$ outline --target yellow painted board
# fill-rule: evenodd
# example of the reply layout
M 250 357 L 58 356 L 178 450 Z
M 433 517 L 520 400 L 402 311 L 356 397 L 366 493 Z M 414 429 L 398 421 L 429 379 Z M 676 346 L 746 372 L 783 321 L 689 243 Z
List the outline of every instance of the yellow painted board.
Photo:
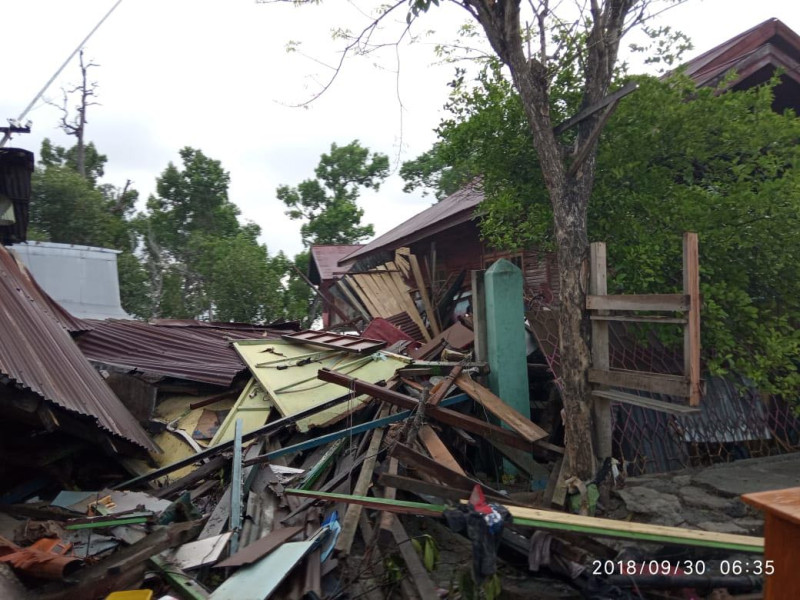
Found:
M 273 406 L 271 400 L 262 387 L 255 379 L 251 378 L 214 436 L 209 445 L 214 446 L 234 439 L 235 423 L 237 419 L 242 419 L 242 433 L 247 434 L 264 425 L 268 419 Z
M 193 410 L 189 408 L 190 404 L 201 401 L 217 393 L 197 396 L 191 395 L 174 395 L 159 401 L 155 409 L 154 418 L 163 422 L 170 423 L 177 420 L 175 426 L 191 436 L 195 429 L 204 409 L 217 411 L 230 410 L 235 403 L 235 399 L 231 397 L 225 398 L 204 407 Z M 164 466 L 196 454 L 195 450 L 189 446 L 187 442 L 169 431 L 164 431 L 152 437 L 163 451 L 161 454 L 151 454 L 152 460 L 160 467 Z M 135 473 L 142 474 L 152 471 L 151 467 L 141 460 L 126 461 L 126 466 Z M 169 480 L 175 480 L 191 473 L 197 466 L 190 465 L 169 474 Z M 200 446 L 208 445 L 203 440 L 197 440 Z
M 268 394 L 275 407 L 282 416 L 290 416 L 346 394 L 346 388 L 317 380 L 317 374 L 320 369 L 327 368 L 373 383 L 390 378 L 405 362 L 381 351 L 365 357 L 345 352 L 339 352 L 306 364 L 298 364 L 299 357 L 315 350 L 311 346 L 280 340 L 243 340 L 234 342 L 234 347 L 251 372 Z M 367 401 L 366 396 L 358 396 L 349 401 L 297 422 L 298 431 L 305 432 L 310 428 L 330 421 L 352 409 L 355 405 Z M 283 357 L 284 363 L 275 363 L 262 367 L 255 366 L 264 362 L 266 356 L 272 361 Z

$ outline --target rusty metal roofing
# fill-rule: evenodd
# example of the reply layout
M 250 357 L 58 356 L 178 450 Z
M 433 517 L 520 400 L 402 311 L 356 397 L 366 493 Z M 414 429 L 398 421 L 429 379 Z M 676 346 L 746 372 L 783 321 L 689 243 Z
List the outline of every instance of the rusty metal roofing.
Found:
M 710 50 L 694 58 L 684 65 L 685 72 L 700 86 L 717 84 L 730 70 L 737 70 L 737 79 L 731 83 L 732 86 L 765 66 L 781 67 L 785 69 L 784 76 L 800 81 L 800 75 L 797 71 L 800 58 L 800 36 L 778 19 L 772 18 L 730 39 Z
M 174 378 L 226 387 L 230 386 L 237 375 L 246 368 L 230 345 L 230 340 L 251 339 L 278 339 L 285 330 L 255 325 L 212 323 L 182 320 L 165 320 L 154 323 L 125 320 L 90 321 L 93 330 L 78 337 L 77 343 L 84 355 L 92 362 L 150 375 Z
M 322 281 L 333 279 L 347 272 L 348 267 L 339 267 L 338 262 L 348 255 L 363 247 L 362 243 L 354 245 L 312 245 L 310 251 L 311 255 L 311 259 L 309 267 L 309 278 L 313 283 L 318 284 Z
M 416 215 L 343 258 L 339 260 L 339 265 L 351 264 L 354 260 L 383 251 L 403 247 L 472 219 L 476 208 L 485 197 L 478 181 L 465 187 Z
M 46 302 L 30 276 L 23 271 L 8 249 L 0 245 L 0 372 L 23 389 L 27 389 L 48 401 L 69 411 L 94 419 L 98 427 L 144 448 L 157 451 L 156 447 L 134 418 L 82 354 L 51 305 Z

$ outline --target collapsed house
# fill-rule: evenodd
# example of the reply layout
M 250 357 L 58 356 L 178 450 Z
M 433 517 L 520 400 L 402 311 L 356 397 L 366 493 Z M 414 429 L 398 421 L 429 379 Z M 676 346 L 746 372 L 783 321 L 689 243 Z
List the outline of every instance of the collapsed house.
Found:
M 759 596 L 766 572 L 766 598 L 797 590 L 796 549 L 780 548 L 781 531 L 795 532 L 798 489 L 779 492 L 746 490 L 745 503 L 767 513 L 767 539 L 757 514 L 736 497 L 719 497 L 695 486 L 692 470 L 658 482 L 661 488 L 687 487 L 685 506 L 674 506 L 645 485 L 623 490 L 628 476 L 674 470 L 740 451 L 755 457 L 798 448 L 798 422 L 781 399 L 755 401 L 754 393 L 730 380 L 708 379 L 702 402 L 692 396 L 700 381 L 657 340 L 629 336 L 624 322 L 608 321 L 606 382 L 615 370 L 647 381 L 652 390 L 609 385 L 599 391 L 612 399 L 613 449 L 593 481 L 565 480 L 558 394 L 557 265 L 554 256 L 533 251 L 495 252 L 480 241 L 475 213 L 483 193 L 471 185 L 365 246 L 312 248 L 310 278 L 324 304 L 324 331 L 300 331 L 296 323 L 246 324 L 170 320 L 80 319 L 54 301 L 8 248 L 0 245 L 0 444 L 4 457 L 0 513 L 0 598 L 148 600 L 152 597 L 225 600 L 280 598 L 634 598 Z M 24 242 L 27 210 L 24 172 L 33 158 L 17 151 L 10 155 L 22 171 L 4 170 L 0 191 L 11 199 L 16 221 L 0 225 L 3 244 Z M 773 48 L 760 55 L 780 58 L 785 29 L 769 21 L 729 43 L 740 52 L 758 40 Z M 665 306 L 700 317 L 697 289 L 682 297 L 659 297 Z M 694 65 L 713 80 L 715 65 L 735 63 L 727 45 Z M 602 290 L 592 289 L 600 307 L 620 305 Z M 749 51 L 742 58 L 756 78 L 760 68 Z

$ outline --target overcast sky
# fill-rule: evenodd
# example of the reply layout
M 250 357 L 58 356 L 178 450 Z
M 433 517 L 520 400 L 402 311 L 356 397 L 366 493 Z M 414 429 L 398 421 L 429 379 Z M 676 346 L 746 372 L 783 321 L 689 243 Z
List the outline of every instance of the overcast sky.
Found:
M 453 39 L 455 29 L 467 19 L 464 10 L 446 3 L 420 20 L 415 30 L 419 43 L 346 62 L 337 80 L 325 94 L 305 109 L 291 106 L 310 97 L 331 69 L 319 63 L 335 64 L 337 43 L 331 40 L 331 27 L 363 27 L 365 12 L 379 3 L 327 0 L 319 6 L 297 8 L 290 5 L 260 4 L 253 0 L 125 0 L 86 44 L 86 56 L 101 65 L 90 73 L 99 84 L 100 106 L 90 107 L 87 135 L 108 158 L 105 182 L 121 185 L 130 178 L 143 198 L 154 191 L 155 179 L 171 161 L 179 163 L 178 149 L 189 145 L 220 161 L 231 174 L 230 199 L 240 207 L 244 218 L 260 224 L 270 254 L 281 250 L 291 255 L 302 249 L 298 222 L 289 221 L 274 193 L 279 184 L 294 185 L 311 176 L 321 154 L 329 149 L 331 142 L 343 145 L 357 138 L 369 148 L 390 155 L 393 167 L 420 154 L 432 145 L 455 67 L 435 63 L 434 42 Z M 5 73 L 0 101 L 0 120 L 17 116 L 73 50 L 117 0 L 5 0 L 0 6 Z M 795 0 L 691 0 L 663 13 L 654 23 L 673 26 L 690 36 L 695 46 L 690 58 L 773 16 L 800 33 L 800 3 Z M 373 224 L 378 235 L 430 205 L 432 199 L 402 192 L 402 181 L 395 172 L 378 193 L 364 193 L 365 222 Z M 33 119 L 33 134 L 16 137 L 10 144 L 37 152 L 44 136 L 63 146 L 75 143 L 57 128 L 59 112 L 40 101 L 27 118 Z M 50 88 L 46 96 L 59 101 L 62 87 L 78 81 L 77 56 Z M 287 53 L 284 48 L 292 41 L 301 42 L 301 52 Z

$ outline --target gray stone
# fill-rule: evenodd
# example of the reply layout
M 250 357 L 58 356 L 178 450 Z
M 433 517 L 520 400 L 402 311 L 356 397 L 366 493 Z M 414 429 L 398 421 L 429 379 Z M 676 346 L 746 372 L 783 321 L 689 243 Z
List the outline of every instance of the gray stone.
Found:
M 676 496 L 657 491 L 652 488 L 643 487 L 625 488 L 617 492 L 623 499 L 628 510 L 636 514 L 648 516 L 653 523 L 675 526 L 684 522 L 681 503 Z
M 721 522 L 705 521 L 697 524 L 697 527 L 704 530 L 720 533 L 737 534 L 748 534 L 747 530 L 734 523 L 729 521 L 725 522 Z
M 678 475 L 674 477 L 673 476 L 672 480 L 675 485 L 681 487 L 690 485 L 691 481 L 691 475 Z
M 743 460 L 731 463 L 717 465 L 704 469 L 692 477 L 693 483 L 708 487 L 730 496 L 738 496 L 742 494 L 781 489 L 800 486 L 800 454 L 795 453 L 778 456 Z
M 730 508 L 732 500 L 713 495 L 700 488 L 693 486 L 687 486 L 679 488 L 678 493 L 685 504 L 689 506 L 716 511 L 724 511 Z

